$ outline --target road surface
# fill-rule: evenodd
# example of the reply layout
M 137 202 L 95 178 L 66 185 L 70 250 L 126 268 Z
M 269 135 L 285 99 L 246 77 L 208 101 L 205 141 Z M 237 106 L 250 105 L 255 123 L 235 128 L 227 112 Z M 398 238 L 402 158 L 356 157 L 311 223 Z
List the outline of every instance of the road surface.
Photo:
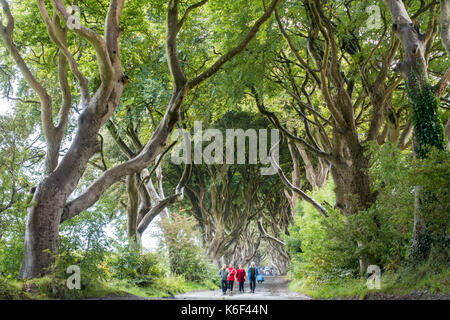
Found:
M 307 300 L 312 299 L 305 295 L 290 291 L 288 288 L 288 281 L 279 276 L 265 276 L 265 281 L 262 283 L 256 283 L 256 288 L 255 293 L 250 293 L 249 281 L 245 281 L 245 293 L 239 293 L 239 287 L 237 282 L 235 282 L 233 290 L 233 295 L 222 295 L 222 290 L 216 290 L 196 291 L 175 295 L 174 299 L 197 300 L 197 299 L 208 300 Z

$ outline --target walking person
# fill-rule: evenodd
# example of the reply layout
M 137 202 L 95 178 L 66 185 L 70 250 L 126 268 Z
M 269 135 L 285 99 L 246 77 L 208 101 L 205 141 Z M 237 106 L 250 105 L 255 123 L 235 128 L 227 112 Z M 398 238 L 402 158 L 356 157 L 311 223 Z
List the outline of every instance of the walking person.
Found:
M 251 262 L 251 266 L 249 268 L 247 273 L 250 284 L 250 292 L 253 293 L 254 293 L 256 284 L 256 278 L 258 275 L 259 274 L 258 269 L 255 264 L 255 262 Z
M 230 264 L 228 270 L 229 273 L 228 278 L 228 287 L 230 294 L 231 296 L 233 291 L 233 286 L 235 279 L 236 270 L 234 269 L 232 264 Z
M 239 291 L 240 293 L 244 293 L 244 284 L 246 276 L 246 274 L 245 269 L 241 266 L 243 265 L 239 265 L 239 267 L 236 273 L 236 277 L 239 284 Z
M 219 276 L 221 281 L 221 285 L 223 293 L 223 295 L 225 295 L 227 290 L 228 284 L 228 280 L 229 272 L 224 263 L 223 265 L 219 272 Z

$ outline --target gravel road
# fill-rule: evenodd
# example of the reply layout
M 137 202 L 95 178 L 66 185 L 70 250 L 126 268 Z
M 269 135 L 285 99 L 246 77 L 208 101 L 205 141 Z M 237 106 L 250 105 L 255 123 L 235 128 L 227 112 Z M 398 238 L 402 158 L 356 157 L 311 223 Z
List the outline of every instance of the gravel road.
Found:
M 288 281 L 279 276 L 265 276 L 265 280 L 262 284 L 256 283 L 255 293 L 249 293 L 250 289 L 248 281 L 245 282 L 245 293 L 239 293 L 237 281 L 235 282 L 233 290 L 233 295 L 222 295 L 222 290 L 197 291 L 182 293 L 184 294 L 175 295 L 174 299 L 178 299 L 195 300 L 199 299 L 214 300 L 307 300 L 312 299 L 305 295 L 294 292 L 288 289 Z

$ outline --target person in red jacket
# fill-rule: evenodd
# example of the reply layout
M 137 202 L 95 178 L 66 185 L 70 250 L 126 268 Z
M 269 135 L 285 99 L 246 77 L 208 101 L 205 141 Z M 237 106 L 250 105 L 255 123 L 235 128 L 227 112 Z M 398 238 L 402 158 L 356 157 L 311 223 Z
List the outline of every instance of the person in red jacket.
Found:
M 244 292 L 244 285 L 246 274 L 246 272 L 244 268 L 242 268 L 242 265 L 239 265 L 239 267 L 236 273 L 236 277 L 239 284 L 239 292 L 245 293 Z
M 234 269 L 232 264 L 230 264 L 228 269 L 229 273 L 228 280 L 228 287 L 230 294 L 232 296 L 233 286 L 235 279 L 236 270 Z

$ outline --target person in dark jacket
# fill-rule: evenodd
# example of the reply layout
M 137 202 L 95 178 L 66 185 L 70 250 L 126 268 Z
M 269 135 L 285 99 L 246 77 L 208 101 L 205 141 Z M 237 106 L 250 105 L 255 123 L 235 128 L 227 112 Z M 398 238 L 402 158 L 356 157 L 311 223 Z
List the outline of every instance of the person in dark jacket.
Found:
M 236 277 L 239 284 L 239 292 L 245 293 L 244 292 L 244 284 L 246 276 L 246 273 L 244 268 L 242 268 L 242 264 L 241 266 L 240 264 L 236 274 Z
M 255 262 L 252 262 L 250 267 L 249 268 L 247 273 L 250 284 L 250 292 L 253 293 L 254 293 L 256 284 L 256 278 L 258 275 L 259 274 L 258 269 L 255 264 Z
M 220 277 L 223 294 L 224 296 L 226 293 L 228 285 L 228 281 L 229 273 L 228 268 L 227 270 L 225 263 L 220 270 L 219 273 L 219 277 Z

